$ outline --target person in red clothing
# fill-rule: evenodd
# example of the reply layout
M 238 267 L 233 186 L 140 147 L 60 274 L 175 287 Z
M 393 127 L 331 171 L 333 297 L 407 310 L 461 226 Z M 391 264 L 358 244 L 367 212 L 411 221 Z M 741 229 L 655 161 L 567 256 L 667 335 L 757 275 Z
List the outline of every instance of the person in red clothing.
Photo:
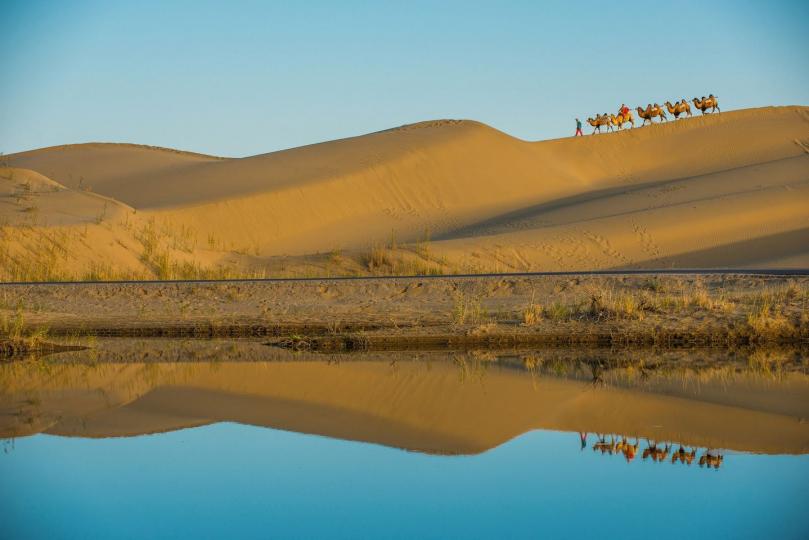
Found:
M 574 136 L 583 136 L 582 128 L 582 124 L 578 118 L 576 118 L 576 132 Z
M 621 107 L 619 110 L 619 114 L 625 118 L 628 118 L 629 108 L 624 104 L 623 103 Z

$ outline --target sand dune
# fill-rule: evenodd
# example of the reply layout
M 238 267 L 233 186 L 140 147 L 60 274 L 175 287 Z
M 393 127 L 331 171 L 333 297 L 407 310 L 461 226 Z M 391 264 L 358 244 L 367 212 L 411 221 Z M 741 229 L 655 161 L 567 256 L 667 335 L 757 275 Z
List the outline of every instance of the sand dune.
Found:
M 1 216 L 9 228 L 24 226 L 40 231 L 78 223 L 101 240 L 90 249 L 75 241 L 61 263 L 65 274 L 80 275 L 91 263 L 124 273 L 151 275 L 159 272 L 142 239 L 150 221 L 160 229 L 154 248 L 175 264 L 205 268 L 228 266 L 236 272 L 288 273 L 309 266 L 308 272 L 359 273 L 368 271 L 367 254 L 372 244 L 391 244 L 377 270 L 394 272 L 399 261 L 410 261 L 410 268 L 450 272 L 486 270 L 572 270 L 602 268 L 691 266 L 809 266 L 809 107 L 770 107 L 714 114 L 606 135 L 535 142 L 522 141 L 477 122 L 445 120 L 420 123 L 362 136 L 234 160 L 135 145 L 97 143 L 47 148 L 6 156 L 9 167 L 38 174 L 79 195 L 96 194 L 117 201 L 127 213 L 100 216 L 98 209 L 50 192 L 36 192 L 20 205 L 5 197 Z M 5 250 L 16 260 L 36 256 L 35 239 L 11 240 L 4 234 Z M 38 207 L 37 219 L 23 219 L 22 205 Z M 20 184 L 5 173 L 0 180 L 8 193 Z M 325 260 L 316 253 L 341 253 Z M 11 278 L 6 261 L 0 267 Z

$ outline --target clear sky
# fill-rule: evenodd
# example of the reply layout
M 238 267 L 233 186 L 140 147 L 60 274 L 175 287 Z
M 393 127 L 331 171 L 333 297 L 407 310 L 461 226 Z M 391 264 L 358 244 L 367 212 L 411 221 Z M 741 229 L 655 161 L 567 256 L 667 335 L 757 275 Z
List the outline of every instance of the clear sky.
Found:
M 473 118 L 524 139 L 543 139 L 572 135 L 574 118 L 617 109 L 625 101 L 629 106 L 715 93 L 723 110 L 768 105 L 809 104 L 809 2 L 778 0 L 640 2 L 518 1 L 254 1 L 84 1 L 0 0 L 0 151 L 7 153 L 51 145 L 95 141 L 135 142 L 230 156 L 243 156 L 370 132 L 430 118 Z

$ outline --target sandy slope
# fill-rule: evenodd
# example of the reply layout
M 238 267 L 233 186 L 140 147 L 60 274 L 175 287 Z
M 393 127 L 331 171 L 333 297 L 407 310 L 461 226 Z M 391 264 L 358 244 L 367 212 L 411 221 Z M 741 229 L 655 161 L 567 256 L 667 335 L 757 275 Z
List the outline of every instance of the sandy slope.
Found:
M 76 244 L 63 265 L 78 274 L 91 261 L 129 272 L 153 273 L 154 261 L 142 262 L 142 230 L 151 219 L 161 227 L 160 245 L 173 260 L 193 261 L 203 266 L 227 264 L 238 270 L 263 268 L 279 272 L 279 255 L 299 256 L 283 263 L 287 270 L 319 260 L 317 271 L 359 272 L 366 266 L 362 255 L 371 245 L 397 239 L 390 260 L 415 259 L 446 272 L 476 270 L 564 270 L 641 266 L 809 266 L 809 107 L 771 107 L 715 114 L 607 135 L 526 143 L 477 122 L 442 120 L 406 126 L 373 134 L 239 159 L 226 159 L 142 146 L 99 143 L 48 148 L 7 156 L 8 166 L 38 173 L 70 190 L 88 189 L 131 207 L 124 227 L 120 216 L 99 218 L 97 209 L 83 210 L 46 192 L 37 196 L 38 220 L 25 226 L 55 228 L 68 205 L 91 228 L 104 228 L 104 242 Z M 19 222 L 21 207 L 3 204 L 1 218 L 13 226 Z M 322 261 L 312 254 L 345 250 L 345 260 Z M 37 247 L 12 245 L 7 248 L 16 255 Z M 16 183 L 2 178 L 8 192 Z M 407 245 L 422 241 L 416 250 Z

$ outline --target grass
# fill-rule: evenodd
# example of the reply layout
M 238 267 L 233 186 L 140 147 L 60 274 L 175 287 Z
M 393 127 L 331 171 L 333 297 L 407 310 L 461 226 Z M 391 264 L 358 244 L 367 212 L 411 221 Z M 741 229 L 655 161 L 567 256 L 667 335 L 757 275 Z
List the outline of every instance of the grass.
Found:
M 795 329 L 790 320 L 781 313 L 772 305 L 768 301 L 755 307 L 751 312 L 747 314 L 747 324 L 756 336 L 762 337 L 767 336 L 782 337 L 791 334 Z
M 535 291 L 532 291 L 531 300 L 526 308 L 522 312 L 522 324 L 525 326 L 532 326 L 540 322 L 544 317 L 544 313 L 541 305 L 537 304 L 535 301 Z
M 377 243 L 373 244 L 368 251 L 359 255 L 360 264 L 372 275 L 443 275 L 446 262 L 434 257 L 425 259 L 423 250 L 420 254 L 415 250 L 398 249 L 394 235 L 387 245 Z
M 27 328 L 24 317 L 24 307 L 22 303 L 19 303 L 11 318 L 5 313 L 0 313 L 0 353 L 9 354 L 31 351 L 35 350 L 44 343 L 49 331 L 44 327 L 40 327 L 32 329 Z
M 453 308 L 451 312 L 451 320 L 454 325 L 480 324 L 488 321 L 487 311 L 483 308 L 480 297 L 467 295 L 463 293 L 458 293 L 455 295 Z

